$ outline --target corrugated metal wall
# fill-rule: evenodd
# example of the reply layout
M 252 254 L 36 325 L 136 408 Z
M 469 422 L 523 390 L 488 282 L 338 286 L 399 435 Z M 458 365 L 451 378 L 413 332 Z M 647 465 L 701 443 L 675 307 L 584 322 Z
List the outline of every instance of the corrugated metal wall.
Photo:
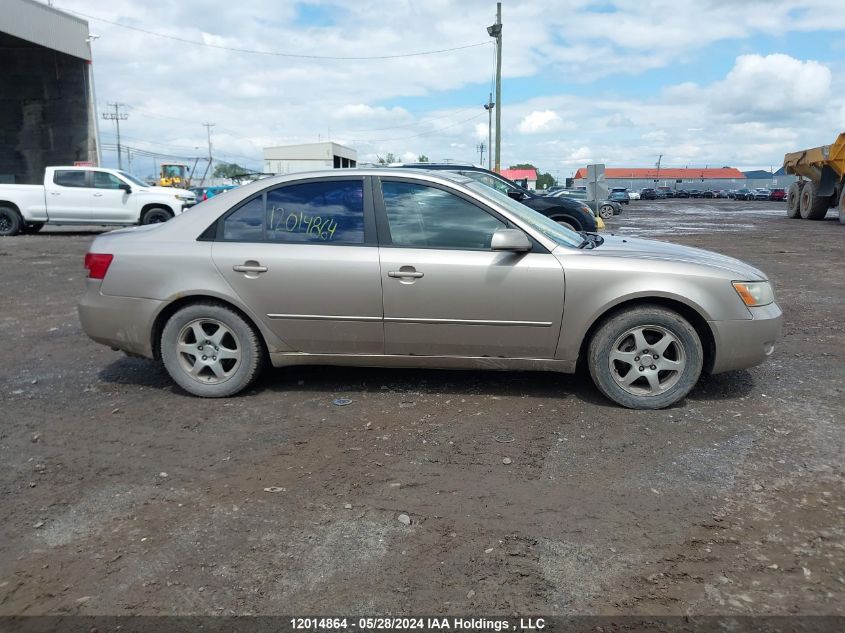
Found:
M 30 42 L 89 61 L 91 60 L 90 51 L 87 40 L 89 34 L 88 25 L 86 21 L 33 0 L 0 0 L 0 31 Z

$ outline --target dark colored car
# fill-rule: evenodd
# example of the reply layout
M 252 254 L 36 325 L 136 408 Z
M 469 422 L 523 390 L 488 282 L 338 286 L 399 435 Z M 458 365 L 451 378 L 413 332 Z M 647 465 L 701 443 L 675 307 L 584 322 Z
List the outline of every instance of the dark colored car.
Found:
M 690 198 L 701 198 L 703 193 L 699 190 L 695 189 L 692 189 L 688 191 Z
M 661 186 L 656 188 L 659 196 L 663 198 L 673 198 L 674 196 L 672 189 L 667 186 Z
M 782 188 L 775 188 L 770 191 L 770 195 L 769 199 L 775 201 L 782 201 L 786 199 L 786 190 Z
M 687 200 L 690 196 L 689 192 L 685 190 L 680 189 L 675 192 L 675 198 L 681 199 L 682 198 Z
M 586 191 L 570 189 L 564 189 L 549 195 L 549 197 L 574 199 L 584 203 L 588 206 L 604 220 L 609 219 L 614 216 L 622 213 L 622 206 L 619 202 L 609 199 L 598 201 L 587 200 L 587 195 Z
M 446 171 L 460 174 L 473 179 L 518 201 L 565 226 L 577 231 L 595 232 L 597 228 L 596 218 L 593 212 L 583 201 L 558 197 L 539 195 L 528 190 L 492 171 L 469 164 L 433 163 L 403 163 L 392 167 L 438 171 Z
M 629 204 L 630 200 L 629 194 L 626 189 L 612 189 L 608 196 L 608 200 L 624 204 Z
M 708 190 L 703 192 L 702 193 L 701 197 L 711 199 L 715 197 L 713 191 Z
M 656 200 L 658 197 L 657 191 L 652 188 L 644 188 L 641 192 L 641 199 L 646 200 Z
M 764 188 L 760 188 L 753 191 L 753 200 L 769 200 L 771 195 L 771 190 Z
M 744 188 L 736 191 L 734 195 L 734 199 L 739 200 L 754 200 L 754 192 L 746 188 Z

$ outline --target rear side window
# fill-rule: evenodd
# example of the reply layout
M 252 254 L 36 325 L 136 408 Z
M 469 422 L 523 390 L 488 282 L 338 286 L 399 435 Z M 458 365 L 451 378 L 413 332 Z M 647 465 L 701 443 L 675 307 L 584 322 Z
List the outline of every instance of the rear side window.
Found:
M 364 244 L 364 224 L 363 181 L 343 181 L 315 182 L 286 186 L 267 192 L 267 241 L 305 243 Z
M 341 181 L 321 181 L 286 186 L 271 190 L 263 194 L 252 199 L 225 218 L 223 222 L 222 235 L 223 240 L 241 241 L 354 245 L 365 243 L 364 223 L 363 180 L 345 180 Z
M 57 185 L 67 187 L 76 187 L 83 188 L 87 187 L 86 180 L 86 172 L 83 170 L 56 170 L 54 173 L 53 183 Z

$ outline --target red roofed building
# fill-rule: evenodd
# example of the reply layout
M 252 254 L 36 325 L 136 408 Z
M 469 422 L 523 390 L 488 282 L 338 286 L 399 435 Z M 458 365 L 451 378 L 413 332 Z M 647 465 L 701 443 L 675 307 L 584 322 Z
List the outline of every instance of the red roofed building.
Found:
M 625 187 L 632 190 L 650 187 L 668 187 L 672 189 L 691 189 L 710 190 L 743 188 L 746 183 L 746 176 L 738 169 L 729 167 L 715 168 L 660 168 L 652 167 L 648 168 L 626 167 L 617 168 L 609 167 L 605 169 L 605 180 L 608 187 Z M 574 177 L 574 186 L 586 186 L 587 168 L 583 167 L 578 169 Z
M 536 189 L 537 175 L 537 171 L 534 169 L 501 169 L 499 173 L 504 177 L 521 185 L 524 180 L 526 183 L 525 187 L 531 190 Z

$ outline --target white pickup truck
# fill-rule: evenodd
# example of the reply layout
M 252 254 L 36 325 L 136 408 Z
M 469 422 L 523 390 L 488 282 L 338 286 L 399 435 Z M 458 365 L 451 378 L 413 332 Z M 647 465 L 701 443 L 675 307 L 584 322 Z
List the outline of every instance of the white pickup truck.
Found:
M 45 168 L 44 185 L 0 185 L 0 237 L 39 231 L 45 224 L 112 225 L 151 224 L 166 221 L 197 202 L 195 194 L 183 189 L 151 186 L 123 171 L 95 167 L 58 166 Z

